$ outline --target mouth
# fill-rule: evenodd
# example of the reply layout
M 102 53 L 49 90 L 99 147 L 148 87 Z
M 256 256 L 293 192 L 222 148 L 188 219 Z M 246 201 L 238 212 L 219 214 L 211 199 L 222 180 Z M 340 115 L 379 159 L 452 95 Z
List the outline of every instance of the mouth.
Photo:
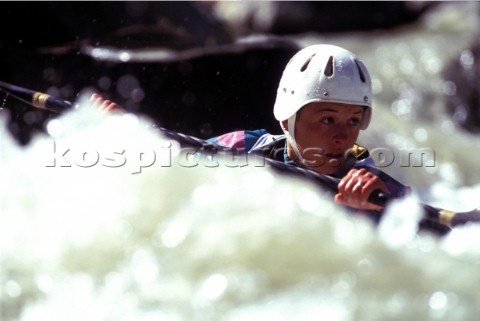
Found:
M 328 153 L 324 155 L 326 156 L 326 157 L 330 159 L 340 160 L 343 156 L 343 153 Z

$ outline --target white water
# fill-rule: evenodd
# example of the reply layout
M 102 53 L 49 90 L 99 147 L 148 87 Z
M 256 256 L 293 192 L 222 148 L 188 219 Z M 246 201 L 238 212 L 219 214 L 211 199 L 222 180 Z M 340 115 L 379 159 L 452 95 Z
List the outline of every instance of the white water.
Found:
M 253 166 L 239 168 L 198 166 L 186 168 L 176 145 L 162 137 L 147 120 L 130 115 L 101 116 L 86 108 L 65 115 L 50 123 L 48 129 L 51 136 L 38 136 L 25 148 L 18 147 L 5 131 L 0 142 L 0 312 L 1 320 L 270 320 L 477 320 L 480 312 L 479 272 L 480 252 L 476 244 L 480 238 L 480 229 L 474 225 L 458 228 L 444 239 L 414 233 L 420 200 L 461 211 L 479 207 L 480 178 L 475 163 L 478 158 L 478 139 L 462 133 L 441 117 L 418 119 L 407 113 L 400 117 L 392 112 L 393 103 L 408 92 L 393 90 L 398 78 L 413 79 L 399 69 L 382 77 L 383 67 L 375 67 L 376 59 L 392 57 L 392 69 L 399 65 L 403 50 L 409 51 L 414 63 L 420 61 L 422 49 L 429 49 L 432 57 L 438 59 L 440 68 L 422 72 L 420 83 L 413 88 L 421 94 L 430 93 L 437 111 L 441 109 L 441 95 L 435 91 L 442 82 L 439 73 L 445 62 L 473 38 L 471 4 L 465 4 L 462 19 L 452 14 L 432 16 L 413 29 L 375 35 L 353 34 L 325 39 L 350 48 L 361 56 L 383 89 L 376 94 L 374 124 L 361 136 L 367 147 L 385 146 L 400 154 L 400 145 L 435 149 L 435 167 L 402 167 L 397 162 L 385 169 L 415 189 L 412 197 L 392 206 L 378 231 L 360 218 L 353 218 L 322 196 L 318 188 L 293 178 L 280 177 L 267 169 Z M 418 101 L 411 99 L 412 112 L 419 110 Z M 307 35 L 301 40 L 307 42 L 314 37 Z M 167 166 L 171 154 L 172 166 Z

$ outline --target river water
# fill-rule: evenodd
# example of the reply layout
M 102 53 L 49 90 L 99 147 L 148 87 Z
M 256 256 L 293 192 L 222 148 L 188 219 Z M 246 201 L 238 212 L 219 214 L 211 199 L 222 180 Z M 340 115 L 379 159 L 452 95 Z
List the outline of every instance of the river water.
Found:
M 303 45 L 319 42 L 334 43 L 354 51 L 362 58 L 372 74 L 375 94 L 372 126 L 360 136 L 360 142 L 371 150 L 384 170 L 412 187 L 412 196 L 391 205 L 378 229 L 360 217 L 353 217 L 326 199 L 316 187 L 293 177 L 280 177 L 253 159 L 244 167 L 232 167 L 222 161 L 214 168 L 187 158 L 176 143 L 163 137 L 148 120 L 131 114 L 100 115 L 81 102 L 81 108 L 54 119 L 47 126 L 48 135 L 39 133 L 26 147 L 19 147 L 2 126 L 0 204 L 0 314 L 1 320 L 229 320 L 476 320 L 480 314 L 479 272 L 480 252 L 475 244 L 480 238 L 480 229 L 474 224 L 456 228 L 444 238 L 416 233 L 416 223 L 421 215 L 420 202 L 464 212 L 479 206 L 480 176 L 477 166 L 480 147 L 479 139 L 455 127 L 444 110 L 443 99 L 454 91 L 454 84 L 443 78 L 441 72 L 450 60 L 469 56 L 468 47 L 478 35 L 478 5 L 475 1 L 456 4 L 446 3 L 414 25 L 396 30 L 330 35 L 306 34 L 294 38 Z

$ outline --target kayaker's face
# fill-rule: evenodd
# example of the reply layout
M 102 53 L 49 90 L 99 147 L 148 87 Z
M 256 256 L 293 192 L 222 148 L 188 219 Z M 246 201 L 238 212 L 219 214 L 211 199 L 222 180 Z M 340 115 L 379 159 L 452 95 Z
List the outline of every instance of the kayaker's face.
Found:
M 335 173 L 340 165 L 345 161 L 346 157 L 358 138 L 360 129 L 360 125 L 363 115 L 364 107 L 359 106 L 334 103 L 311 103 L 301 109 L 297 116 L 295 126 L 295 138 L 300 152 L 305 160 L 304 164 L 310 167 L 316 171 L 323 174 L 331 174 Z

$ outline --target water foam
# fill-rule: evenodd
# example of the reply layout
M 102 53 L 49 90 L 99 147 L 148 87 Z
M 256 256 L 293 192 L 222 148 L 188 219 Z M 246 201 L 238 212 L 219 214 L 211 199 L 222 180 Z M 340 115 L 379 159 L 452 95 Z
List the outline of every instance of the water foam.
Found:
M 233 168 L 227 167 L 181 166 L 179 144 L 166 140 L 150 121 L 130 114 L 104 116 L 83 108 L 58 118 L 49 126 L 53 136 L 39 135 L 25 148 L 18 147 L 4 132 L 0 147 L 2 157 L 0 194 L 2 202 L 0 234 L 1 268 L 0 272 L 2 320 L 190 320 L 310 320 L 317 319 L 342 320 L 472 320 L 479 316 L 480 295 L 473 285 L 479 281 L 477 269 L 479 254 L 474 245 L 479 237 L 478 227 L 472 225 L 459 229 L 441 241 L 430 235 L 415 235 L 412 220 L 418 217 L 417 199 L 412 197 L 391 208 L 384 224 L 377 231 L 367 220 L 351 216 L 326 198 L 318 188 L 297 178 L 280 176 L 266 168 L 251 166 Z M 172 158 L 171 167 L 163 160 L 144 168 L 151 150 L 165 152 Z M 113 152 L 122 151 L 126 164 L 116 167 L 123 158 Z

